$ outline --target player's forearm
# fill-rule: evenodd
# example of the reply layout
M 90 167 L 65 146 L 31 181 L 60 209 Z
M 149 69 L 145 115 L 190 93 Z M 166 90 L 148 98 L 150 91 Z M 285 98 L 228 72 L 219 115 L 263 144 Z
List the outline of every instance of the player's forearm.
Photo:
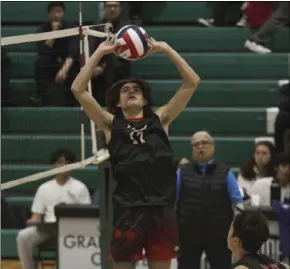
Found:
M 198 85 L 200 81 L 200 77 L 197 74 L 187 63 L 178 53 L 169 46 L 164 49 L 164 52 L 167 56 L 176 66 L 183 80 L 183 83 L 187 85 L 193 86 L 193 89 Z
M 98 50 L 96 50 L 94 54 L 90 57 L 88 61 L 85 65 L 81 70 L 75 79 L 72 85 L 72 90 L 76 93 L 80 93 L 86 91 L 88 83 L 92 76 L 94 72 L 95 68 L 99 63 L 103 56 L 103 55 L 102 51 Z

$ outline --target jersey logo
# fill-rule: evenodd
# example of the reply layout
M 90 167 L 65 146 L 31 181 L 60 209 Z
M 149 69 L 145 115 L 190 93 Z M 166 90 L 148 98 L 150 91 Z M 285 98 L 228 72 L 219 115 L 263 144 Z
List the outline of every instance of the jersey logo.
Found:
M 144 144 L 145 142 L 144 137 L 143 139 L 144 133 L 143 135 L 144 130 L 148 129 L 146 124 L 143 128 L 139 129 L 136 128 L 131 126 L 129 123 L 127 126 L 127 128 L 132 129 L 129 131 L 131 131 L 129 135 L 131 140 L 133 141 L 133 144 Z

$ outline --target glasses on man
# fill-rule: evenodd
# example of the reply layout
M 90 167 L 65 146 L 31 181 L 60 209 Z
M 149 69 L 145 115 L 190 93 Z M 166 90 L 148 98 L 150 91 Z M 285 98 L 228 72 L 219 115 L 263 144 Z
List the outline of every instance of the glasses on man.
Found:
M 192 146 L 196 148 L 201 147 L 199 146 L 205 147 L 212 144 L 212 142 L 204 140 L 200 141 L 197 141 L 193 143 L 192 142 Z

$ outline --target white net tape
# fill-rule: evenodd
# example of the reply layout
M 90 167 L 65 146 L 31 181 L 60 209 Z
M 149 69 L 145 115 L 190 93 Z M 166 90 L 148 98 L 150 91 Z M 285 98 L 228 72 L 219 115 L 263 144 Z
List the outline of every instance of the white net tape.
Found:
M 85 159 L 85 136 L 83 124 L 82 123 L 81 130 L 81 149 L 82 161 L 60 167 L 45 171 L 35 174 L 14 180 L 1 184 L 1 191 L 7 189 L 27 183 L 40 180 L 49 177 L 62 173 L 78 169 L 84 168 L 88 165 L 93 164 L 98 164 L 108 159 L 109 155 L 108 150 L 104 149 L 98 150 L 97 147 L 97 143 L 95 125 L 91 120 L 90 123 L 90 128 L 92 140 L 92 157 Z M 51 39 L 62 38 L 71 36 L 75 36 L 79 35 L 79 27 L 74 28 L 56 31 L 34 34 L 30 34 L 7 37 L 1 38 L 1 46 L 6 46 L 16 44 L 41 41 Z M 101 32 L 89 29 L 93 26 L 84 26 L 82 28 L 84 36 L 84 56 L 86 62 L 89 57 L 89 50 L 88 37 L 89 35 L 100 38 L 108 37 L 108 33 Z M 92 94 L 91 82 L 89 82 L 88 87 L 89 93 Z

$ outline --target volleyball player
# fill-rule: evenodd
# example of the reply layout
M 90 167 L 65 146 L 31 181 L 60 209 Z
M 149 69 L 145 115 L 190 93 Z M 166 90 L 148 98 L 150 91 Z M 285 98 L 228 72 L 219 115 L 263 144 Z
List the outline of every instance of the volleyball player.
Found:
M 269 229 L 268 224 L 266 219 L 261 212 L 258 211 L 254 212 L 243 212 L 237 215 L 234 219 L 228 234 L 228 246 L 237 262 L 233 265 L 232 269 L 290 269 L 288 265 L 277 262 L 267 256 L 260 253 L 259 250 L 264 243 L 268 240 L 269 236 Z
M 142 252 L 144 248 L 150 269 L 170 269 L 171 259 L 176 257 L 178 249 L 178 236 L 174 208 L 176 197 L 176 171 L 173 164 L 172 153 L 168 137 L 169 125 L 185 108 L 200 81 L 199 77 L 179 54 L 164 42 L 148 41 L 152 52 L 160 52 L 165 54 L 178 70 L 183 81 L 182 85 L 168 103 L 162 106 L 153 112 L 152 108 L 151 89 L 147 82 L 141 79 L 129 79 L 118 82 L 109 89 L 107 98 L 108 112 L 104 110 L 100 106 L 86 90 L 95 68 L 105 54 L 115 53 L 118 45 L 108 40 L 101 44 L 88 61 L 76 78 L 72 86 L 73 93 L 92 121 L 104 131 L 110 155 L 112 173 L 117 183 L 113 196 L 114 214 L 114 229 L 111 242 L 111 256 L 115 263 L 115 269 L 134 269 L 136 262 L 142 259 Z

